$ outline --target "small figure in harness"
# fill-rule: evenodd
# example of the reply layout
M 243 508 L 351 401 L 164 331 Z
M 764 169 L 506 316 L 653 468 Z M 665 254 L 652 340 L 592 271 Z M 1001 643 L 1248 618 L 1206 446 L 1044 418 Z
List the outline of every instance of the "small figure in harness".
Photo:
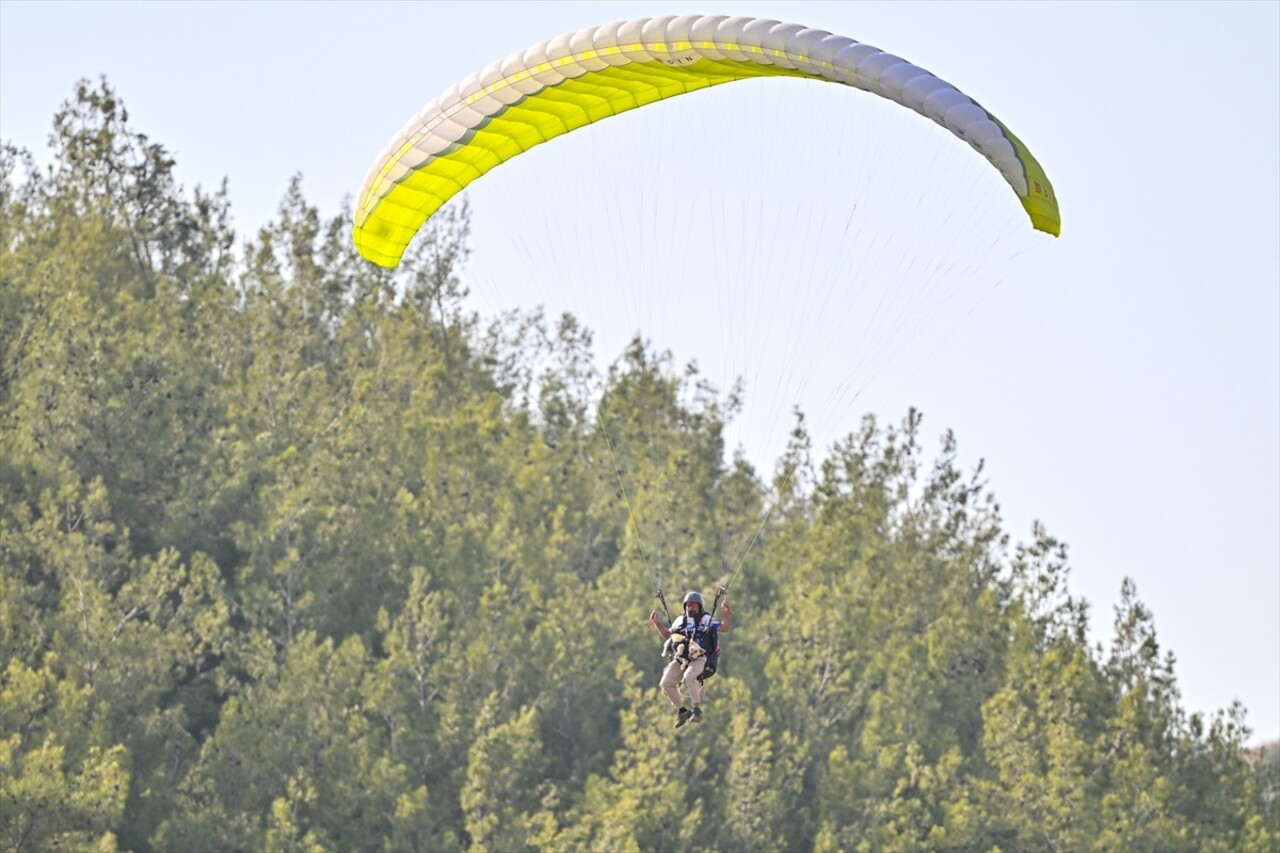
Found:
M 663 671 L 660 688 L 677 710 L 675 727 L 679 728 L 688 722 L 702 722 L 701 693 L 703 680 L 714 674 L 719 651 L 719 633 L 728 631 L 731 611 L 727 599 L 722 606 L 723 621 L 714 620 L 711 615 L 703 612 L 704 604 L 702 594 L 690 591 L 683 599 L 683 613 L 668 628 L 659 623 L 657 610 L 651 612 L 649 620 L 665 640 L 664 655 L 669 654 L 672 658 Z M 692 706 L 692 711 L 684 705 L 679 688 L 682 681 L 685 686 Z

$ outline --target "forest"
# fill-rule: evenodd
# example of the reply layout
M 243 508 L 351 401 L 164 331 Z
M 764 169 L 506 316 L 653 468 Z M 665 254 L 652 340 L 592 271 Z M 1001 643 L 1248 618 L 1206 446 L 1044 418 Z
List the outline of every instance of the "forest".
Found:
M 813 447 L 799 413 L 785 455 L 763 472 L 724 445 L 734 399 L 639 336 L 602 371 L 583 323 L 530 310 L 483 318 L 470 309 L 460 275 L 470 254 L 467 205 L 447 207 L 394 273 L 365 263 L 351 246 L 349 209 L 326 220 L 293 178 L 272 222 L 251 236 L 235 233 L 226 188 L 185 190 L 172 154 L 132 126 L 121 98 L 106 81 L 82 81 L 52 121 L 50 166 L 6 141 L 0 163 L 0 850 L 772 851 L 1276 850 L 1280 845 L 1280 760 L 1255 747 L 1240 704 L 1209 715 L 1187 711 L 1151 612 L 1127 579 L 1114 614 L 1097 614 L 1070 592 L 1068 547 L 1044 526 L 1009 532 L 982 469 L 960 464 L 957 437 L 909 409 L 889 423 L 866 415 L 832 448 Z M 647 622 L 658 574 L 670 601 L 721 581 L 725 537 L 760 528 L 728 591 L 734 615 L 700 723 L 675 730 L 673 710 L 658 691 L 662 640 Z M 1089 626 L 1110 619 L 1109 642 L 1090 643 Z

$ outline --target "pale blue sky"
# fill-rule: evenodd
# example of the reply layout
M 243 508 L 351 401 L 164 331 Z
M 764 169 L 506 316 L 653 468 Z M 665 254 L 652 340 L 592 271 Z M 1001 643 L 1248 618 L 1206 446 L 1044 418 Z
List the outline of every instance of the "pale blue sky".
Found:
M 1024 540 L 1035 518 L 1071 545 L 1073 591 L 1094 604 L 1095 636 L 1105 641 L 1122 577 L 1130 575 L 1155 615 L 1160 640 L 1174 652 L 1186 704 L 1207 712 L 1242 699 L 1258 740 L 1280 737 L 1280 3 L 740 3 L 681 7 L 665 3 L 29 3 L 0 1 L 0 138 L 40 152 L 55 111 L 79 78 L 105 75 L 124 99 L 136 127 L 175 152 L 180 181 L 211 187 L 228 177 L 235 221 L 243 236 L 270 219 L 292 173 L 303 174 L 305 194 L 329 216 L 357 189 L 377 153 L 411 115 L 447 86 L 492 60 L 559 33 L 627 17 L 691 12 L 756 15 L 818 26 L 893 51 L 957 85 L 1010 125 L 1038 157 L 1058 190 L 1064 225 L 1058 242 L 1016 231 L 1012 195 L 959 141 L 925 132 L 910 113 L 867 107 L 862 93 L 790 81 L 783 87 L 746 82 L 588 128 L 578 142 L 495 171 L 473 191 L 476 253 L 469 277 L 480 310 L 559 300 L 623 319 L 598 339 L 601 357 L 614 357 L 620 337 L 637 325 L 720 379 L 723 369 L 766 376 L 777 363 L 825 391 L 851 380 L 858 398 L 804 403 L 815 421 L 835 435 L 867 411 L 896 422 L 910 404 L 924 410 L 926 437 L 954 428 L 967 466 L 982 458 L 1013 536 Z M 821 281 L 828 256 L 867 265 L 835 245 L 876 249 L 842 231 L 853 191 L 882 236 L 944 204 L 981 194 L 1001 254 L 984 253 L 959 296 L 940 308 L 936 324 L 895 338 L 883 361 L 852 376 L 845 340 L 827 340 L 812 361 L 787 358 L 785 347 L 806 343 L 813 318 L 781 318 L 748 331 L 749 355 L 723 351 L 728 367 L 637 291 L 591 286 L 605 276 L 675 278 L 722 252 L 733 277 L 762 269 L 769 280 Z M 943 234 L 937 252 L 963 252 L 967 239 Z M 857 159 L 866 126 L 875 129 L 874 157 Z M 789 328 L 776 345 L 757 336 L 757 329 Z M 738 438 L 755 454 L 757 440 L 749 421 Z M 719 244 L 724 227 L 742 217 L 742 232 Z M 593 203 L 599 215 L 572 219 Z M 741 420 L 769 420 L 748 408 Z

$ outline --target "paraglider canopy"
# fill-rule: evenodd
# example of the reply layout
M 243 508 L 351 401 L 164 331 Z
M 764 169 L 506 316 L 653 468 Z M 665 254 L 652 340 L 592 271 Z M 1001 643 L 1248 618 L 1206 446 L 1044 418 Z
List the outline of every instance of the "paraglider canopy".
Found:
M 498 165 L 542 143 L 605 118 L 664 99 L 728 82 L 768 76 L 788 76 L 836 83 L 863 90 L 903 105 L 951 131 L 985 157 L 1015 192 L 1035 229 L 1057 236 L 1061 221 L 1053 189 L 1041 166 L 1017 137 L 976 101 L 933 74 L 901 58 L 843 36 L 797 24 L 745 17 L 681 15 L 637 19 L 586 28 L 543 41 L 472 73 L 427 104 L 389 143 L 365 178 L 354 217 L 353 243 L 367 260 L 393 269 L 422 224 L 451 197 Z

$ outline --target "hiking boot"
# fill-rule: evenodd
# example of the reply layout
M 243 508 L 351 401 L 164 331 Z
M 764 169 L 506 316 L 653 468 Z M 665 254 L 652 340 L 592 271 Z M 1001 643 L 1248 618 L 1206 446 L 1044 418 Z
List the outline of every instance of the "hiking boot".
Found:
M 677 712 L 677 717 L 675 725 L 677 729 L 685 725 L 694 714 L 694 712 L 690 712 L 687 708 L 681 707 Z
M 702 712 L 700 708 L 695 707 L 692 711 L 691 716 L 690 722 L 695 723 L 700 723 L 702 720 Z

